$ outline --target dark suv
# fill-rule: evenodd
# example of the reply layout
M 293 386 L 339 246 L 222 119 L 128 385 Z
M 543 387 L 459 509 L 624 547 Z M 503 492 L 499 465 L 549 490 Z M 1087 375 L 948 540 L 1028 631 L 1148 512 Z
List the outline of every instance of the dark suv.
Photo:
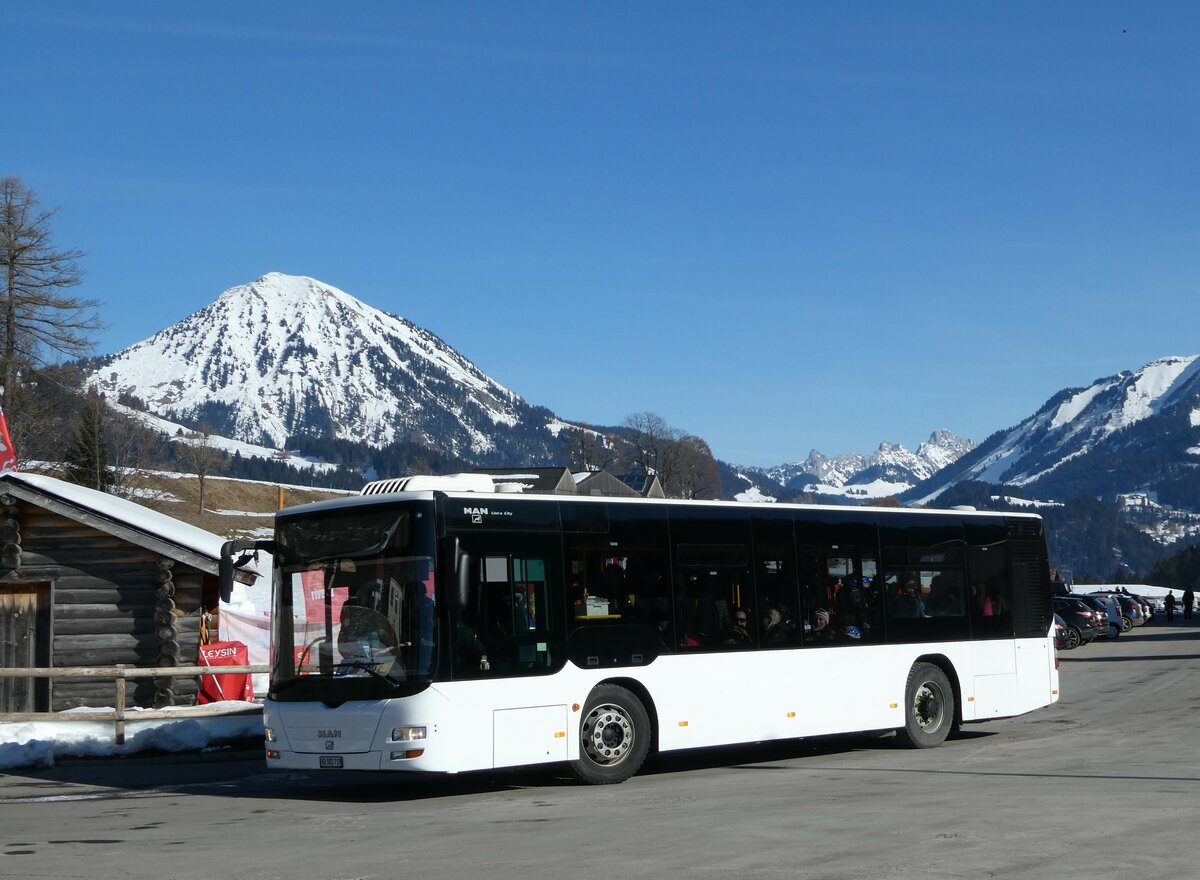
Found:
M 1081 599 L 1068 596 L 1054 596 L 1053 601 L 1054 612 L 1061 617 L 1068 630 L 1065 636 L 1065 648 L 1071 649 L 1087 643 L 1098 637 L 1107 633 L 1107 616 L 1094 609 Z

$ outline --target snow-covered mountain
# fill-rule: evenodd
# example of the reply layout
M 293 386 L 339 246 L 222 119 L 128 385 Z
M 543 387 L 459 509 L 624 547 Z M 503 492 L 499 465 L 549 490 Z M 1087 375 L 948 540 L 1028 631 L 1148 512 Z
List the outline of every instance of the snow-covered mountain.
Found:
M 113 356 L 86 381 L 115 401 L 138 400 L 150 413 L 187 424 L 207 422 L 216 433 L 244 442 L 282 449 L 296 434 L 359 441 L 378 447 L 400 440 L 435 443 L 441 452 L 476 462 L 514 460 L 518 448 L 521 460 L 540 453 L 553 457 L 563 424 L 544 408 L 535 407 L 489 377 L 438 337 L 398 316 L 372 308 L 347 293 L 311 278 L 270 273 L 251 283 L 229 289 L 200 311 Z
M 815 449 L 803 460 L 766 469 L 764 474 L 790 490 L 823 495 L 838 495 L 861 500 L 899 494 L 924 481 L 974 448 L 975 444 L 943 429 L 936 431 L 914 452 L 899 444 L 883 442 L 874 453 L 867 455 L 852 452 L 829 458 Z
M 1200 459 L 1200 356 L 1161 358 L 1141 368 L 1097 380 L 1087 388 L 1064 389 L 1019 425 L 999 432 L 910 492 L 907 500 L 929 501 L 961 481 L 977 481 L 1023 488 L 1038 498 L 1112 495 L 1141 493 L 1177 506 L 1195 509 Z

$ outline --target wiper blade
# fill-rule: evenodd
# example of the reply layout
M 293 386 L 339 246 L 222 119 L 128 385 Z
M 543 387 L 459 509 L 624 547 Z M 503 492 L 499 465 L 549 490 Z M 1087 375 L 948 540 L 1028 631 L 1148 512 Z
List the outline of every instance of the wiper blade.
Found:
M 339 666 L 336 674 L 344 675 L 351 670 L 362 670 L 372 676 L 385 681 L 395 688 L 400 686 L 400 682 L 393 678 L 387 673 L 379 670 L 379 661 L 343 661 Z

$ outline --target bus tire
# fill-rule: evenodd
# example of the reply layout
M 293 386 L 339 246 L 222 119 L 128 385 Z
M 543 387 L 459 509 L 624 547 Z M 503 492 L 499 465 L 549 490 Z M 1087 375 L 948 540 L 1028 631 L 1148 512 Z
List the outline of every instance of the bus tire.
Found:
M 905 708 L 905 726 L 897 730 L 898 740 L 910 748 L 929 748 L 941 745 L 950 733 L 955 718 L 953 689 L 946 675 L 940 667 L 930 663 L 918 662 L 910 669 L 906 685 Z
M 641 766 L 649 752 L 652 731 L 648 713 L 638 698 L 628 690 L 616 685 L 600 685 L 591 692 L 585 705 L 580 728 L 580 758 L 571 762 L 571 769 L 579 779 L 590 784 L 610 784 L 622 782 L 634 775 Z

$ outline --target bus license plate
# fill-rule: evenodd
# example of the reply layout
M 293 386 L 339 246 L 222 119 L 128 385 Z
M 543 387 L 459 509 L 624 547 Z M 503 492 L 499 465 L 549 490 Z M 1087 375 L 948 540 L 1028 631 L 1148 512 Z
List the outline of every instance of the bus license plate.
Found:
M 321 756 L 319 759 L 319 764 L 320 768 L 339 769 L 343 768 L 343 760 L 342 756 Z

